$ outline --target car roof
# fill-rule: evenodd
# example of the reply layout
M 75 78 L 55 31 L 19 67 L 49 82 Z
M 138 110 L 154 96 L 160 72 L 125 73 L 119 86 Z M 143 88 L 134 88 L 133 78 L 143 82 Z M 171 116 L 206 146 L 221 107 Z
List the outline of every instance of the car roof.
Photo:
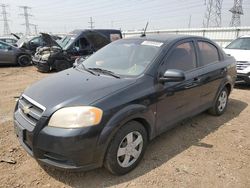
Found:
M 242 35 L 244 36 L 240 36 L 239 38 L 250 38 L 250 35 Z
M 9 36 L 0 36 L 0 39 L 14 39 L 17 40 L 13 37 Z
M 113 32 L 111 31 L 116 32 L 120 32 L 120 30 L 112 29 L 77 29 L 70 32 L 70 34 L 72 34 L 79 35 L 85 32 L 92 31 L 102 32 L 103 30 L 103 32 L 108 31 Z
M 175 34 L 147 34 L 147 35 L 142 37 L 140 36 L 135 36 L 127 38 L 127 39 L 131 39 L 146 40 L 150 40 L 157 41 L 165 43 L 168 43 L 175 40 L 179 40 L 193 38 L 201 38 L 208 39 L 203 37 L 191 35 Z

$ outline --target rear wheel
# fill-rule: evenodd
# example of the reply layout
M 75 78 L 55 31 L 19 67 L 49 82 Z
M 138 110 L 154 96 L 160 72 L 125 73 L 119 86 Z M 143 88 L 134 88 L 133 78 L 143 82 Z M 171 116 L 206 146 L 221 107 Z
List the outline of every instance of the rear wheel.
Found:
M 30 65 L 31 65 L 31 60 L 30 56 L 26 55 L 21 55 L 17 58 L 17 62 L 20 66 L 24 67 Z
M 227 88 L 224 87 L 220 92 L 217 98 L 213 107 L 209 109 L 209 112 L 210 114 L 218 116 L 223 114 L 225 111 L 227 107 L 228 101 L 228 97 L 229 93 L 227 89 Z
M 147 145 L 147 133 L 145 129 L 140 123 L 135 121 L 131 121 L 123 126 L 117 133 L 111 143 L 107 151 L 107 152 L 104 165 L 110 172 L 114 174 L 119 175 L 125 174 L 134 169 L 139 163 L 143 156 L 145 149 Z

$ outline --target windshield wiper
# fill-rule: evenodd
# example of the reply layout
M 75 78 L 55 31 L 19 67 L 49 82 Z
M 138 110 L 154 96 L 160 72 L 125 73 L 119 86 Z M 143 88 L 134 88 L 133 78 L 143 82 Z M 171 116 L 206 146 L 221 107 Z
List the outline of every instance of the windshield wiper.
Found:
M 84 70 L 94 75 L 99 76 L 99 74 L 95 73 L 97 72 L 92 71 L 84 66 L 83 63 L 81 63 L 77 65 L 73 68 L 79 68 L 79 66 L 81 66 L 83 70 Z
M 119 76 L 113 72 L 111 71 L 100 68 L 89 68 L 87 69 L 91 70 L 105 74 L 111 75 L 112 76 L 116 78 L 120 78 L 120 76 Z

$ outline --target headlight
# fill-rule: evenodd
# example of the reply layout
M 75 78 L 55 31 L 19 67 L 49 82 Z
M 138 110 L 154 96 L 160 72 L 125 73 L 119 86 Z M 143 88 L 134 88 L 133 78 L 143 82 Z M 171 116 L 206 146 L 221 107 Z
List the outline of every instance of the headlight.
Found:
M 81 106 L 77 107 L 68 107 L 60 109 L 53 114 L 49 122 L 48 126 L 52 127 L 69 128 L 78 128 L 92 126 L 99 124 L 102 118 L 103 111 L 100 109 L 95 107 L 87 106 Z

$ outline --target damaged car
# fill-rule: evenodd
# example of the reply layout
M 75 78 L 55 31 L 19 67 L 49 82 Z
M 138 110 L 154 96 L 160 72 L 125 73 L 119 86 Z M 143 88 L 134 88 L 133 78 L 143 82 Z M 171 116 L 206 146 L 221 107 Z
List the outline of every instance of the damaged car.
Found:
M 35 54 L 38 47 L 43 47 L 52 45 L 43 39 L 42 35 L 38 35 L 36 36 L 24 36 L 20 38 L 19 39 L 16 44 L 17 47 L 20 48 L 30 51 L 30 52 L 33 56 Z M 53 39 L 54 40 L 59 40 L 62 38 L 55 35 L 51 35 L 51 36 Z
M 89 56 L 101 48 L 113 41 L 122 38 L 121 30 L 101 29 L 96 29 L 94 30 L 75 30 L 68 34 L 63 39 L 58 42 L 53 39 L 50 35 L 45 33 L 41 33 L 43 40 L 50 45 L 42 48 L 38 48 L 37 52 L 35 54 L 32 59 L 33 63 L 38 69 L 38 71 L 43 72 L 49 72 L 52 70 L 60 71 L 69 68 L 73 66 L 73 64 L 77 58 Z
M 0 64 L 3 65 L 3 64 L 5 65 L 9 64 L 14 65 L 27 66 L 31 64 L 31 56 L 30 52 L 24 49 L 20 48 L 17 47 L 10 44 L 6 43 L 2 41 L 0 41 Z

